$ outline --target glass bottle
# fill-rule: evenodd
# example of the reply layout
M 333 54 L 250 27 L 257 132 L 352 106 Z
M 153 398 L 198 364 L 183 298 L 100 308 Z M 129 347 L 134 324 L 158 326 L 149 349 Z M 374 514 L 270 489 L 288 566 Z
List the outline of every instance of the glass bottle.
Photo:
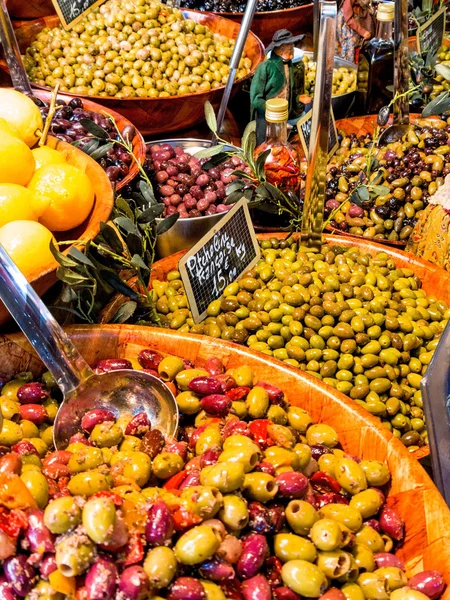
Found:
M 387 87 L 393 86 L 394 74 L 394 51 L 393 28 L 394 12 L 395 6 L 392 1 L 378 4 L 377 17 L 377 27 L 375 37 L 364 41 L 359 54 L 357 79 L 359 96 L 359 114 L 375 114 L 392 100 L 393 94 Z
M 266 136 L 266 140 L 259 146 L 255 149 L 255 158 L 267 150 L 271 150 L 266 159 L 264 167 L 266 176 L 268 182 L 276 186 L 285 193 L 290 190 L 297 194 L 300 180 L 300 176 L 299 159 L 296 151 L 287 141 L 288 100 L 281 98 L 274 98 L 266 101 L 265 118 L 267 123 Z

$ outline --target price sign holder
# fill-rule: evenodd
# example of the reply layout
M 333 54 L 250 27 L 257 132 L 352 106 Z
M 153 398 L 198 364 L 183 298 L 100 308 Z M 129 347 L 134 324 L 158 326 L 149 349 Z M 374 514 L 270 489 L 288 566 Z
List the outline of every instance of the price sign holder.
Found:
M 306 159 L 308 159 L 309 155 L 312 121 L 312 111 L 309 111 L 306 115 L 299 120 L 297 124 L 297 128 L 299 137 Z M 328 157 L 331 157 L 335 153 L 339 146 L 337 129 L 332 108 L 330 108 L 330 130 L 328 148 Z
M 178 268 L 182 279 L 193 317 L 194 321 L 198 323 L 206 317 L 206 310 L 211 302 L 220 298 L 226 286 L 240 278 L 242 274 L 254 267 L 259 260 L 261 253 L 260 247 L 252 224 L 246 199 L 242 198 L 214 228 L 209 232 L 180 260 Z
M 106 0 L 51 0 L 54 6 L 62 25 L 65 30 L 69 30 L 94 8 L 104 2 Z
M 444 6 L 439 10 L 426 22 L 417 29 L 416 36 L 417 49 L 418 53 L 427 52 L 432 55 L 435 55 L 442 44 L 446 25 L 446 7 Z

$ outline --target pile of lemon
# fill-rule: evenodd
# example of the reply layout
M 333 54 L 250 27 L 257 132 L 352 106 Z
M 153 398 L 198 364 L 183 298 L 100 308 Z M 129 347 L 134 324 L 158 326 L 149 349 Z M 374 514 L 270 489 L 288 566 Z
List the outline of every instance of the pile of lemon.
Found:
M 0 89 L 0 242 L 26 277 L 30 279 L 37 272 L 53 261 L 49 246 L 55 232 L 70 231 L 85 221 L 92 209 L 94 202 L 94 192 L 90 179 L 82 170 L 68 163 L 62 153 L 45 145 L 36 146 L 43 129 L 43 122 L 39 109 L 29 97 L 10 89 Z

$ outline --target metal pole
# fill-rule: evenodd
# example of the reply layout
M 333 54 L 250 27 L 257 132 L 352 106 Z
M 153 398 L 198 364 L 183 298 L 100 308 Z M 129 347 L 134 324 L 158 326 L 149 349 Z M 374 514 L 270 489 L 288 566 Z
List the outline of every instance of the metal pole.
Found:
M 322 4 L 322 0 L 314 0 L 313 11 L 313 60 L 317 62 L 319 40 L 320 30 L 320 20 Z
M 5 0 L 0 0 L 0 41 L 2 45 L 13 85 L 16 90 L 27 95 L 32 95 L 32 91 L 23 63 L 19 47 L 9 15 L 6 6 Z
M 337 5 L 335 1 L 323 0 L 321 12 L 316 81 L 312 112 L 312 121 L 308 165 L 302 222 L 301 237 L 303 243 L 310 247 L 320 248 L 322 237 L 324 206 L 326 182 L 326 167 L 327 163 L 332 89 L 332 80 L 334 64 L 334 54 L 336 35 L 336 27 Z
M 394 39 L 395 43 L 394 70 L 394 92 L 400 94 L 405 94 L 409 88 L 409 75 L 410 77 L 409 64 L 408 31 L 408 0 L 396 0 L 395 5 Z M 393 108 L 394 118 L 394 124 L 409 124 L 409 100 L 407 96 L 403 96 L 401 99 L 396 101 Z

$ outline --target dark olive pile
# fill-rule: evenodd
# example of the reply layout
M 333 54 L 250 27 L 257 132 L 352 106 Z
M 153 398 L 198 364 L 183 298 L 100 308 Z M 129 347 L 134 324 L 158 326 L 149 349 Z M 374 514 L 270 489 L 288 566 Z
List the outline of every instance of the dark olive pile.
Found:
M 244 12 L 246 7 L 247 3 L 241 0 L 182 0 L 182 7 L 198 10 L 212 12 Z M 308 0 L 258 0 L 257 5 L 257 11 L 262 12 L 282 10 L 304 5 L 309 3 Z
M 119 135 L 113 122 L 105 115 L 84 108 L 82 100 L 78 98 L 74 98 L 67 102 L 59 98 L 57 102 L 57 108 L 50 127 L 50 133 L 59 139 L 71 144 L 76 143 L 77 147 L 91 155 L 105 171 L 111 182 L 117 183 L 124 179 L 129 173 L 133 160 L 131 154 L 124 148 L 117 144 L 108 150 L 102 151 L 102 147 L 110 142 L 119 140 Z M 88 150 L 93 141 L 93 135 L 79 122 L 83 119 L 88 119 L 106 131 L 109 135 L 109 139 L 99 140 L 92 152 Z M 121 132 L 122 138 L 131 140 L 136 136 L 135 128 L 130 125 L 126 125 Z M 49 104 L 35 98 L 34 100 L 38 105 L 44 121 L 49 112 Z

